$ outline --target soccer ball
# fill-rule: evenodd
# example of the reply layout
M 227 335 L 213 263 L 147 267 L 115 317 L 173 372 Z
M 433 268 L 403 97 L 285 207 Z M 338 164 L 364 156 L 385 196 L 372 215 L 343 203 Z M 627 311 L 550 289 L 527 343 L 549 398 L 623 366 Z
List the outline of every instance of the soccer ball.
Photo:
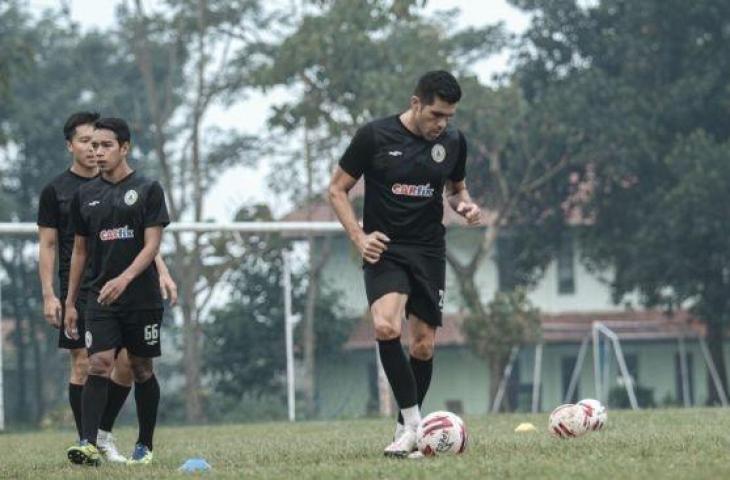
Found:
M 559 405 L 550 415 L 549 420 L 549 430 L 552 435 L 562 438 L 572 438 L 580 436 L 584 434 L 588 431 L 590 423 L 590 418 L 587 412 L 589 409 L 579 405 L 569 404 Z
M 451 412 L 441 411 L 436 411 L 423 418 L 417 429 L 417 446 L 420 452 L 427 456 L 433 456 L 441 454 L 460 454 L 465 451 L 468 437 L 464 422 L 461 418 Z
M 582 406 L 589 415 L 589 429 L 595 431 L 601 430 L 605 425 L 607 421 L 607 410 L 603 404 L 599 401 L 594 399 L 583 399 L 577 404 Z

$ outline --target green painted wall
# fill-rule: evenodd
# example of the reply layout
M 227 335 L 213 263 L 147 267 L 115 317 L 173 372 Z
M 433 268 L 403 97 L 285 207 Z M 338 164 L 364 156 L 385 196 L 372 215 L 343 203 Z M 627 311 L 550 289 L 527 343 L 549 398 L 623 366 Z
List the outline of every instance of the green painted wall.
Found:
M 374 387 L 375 350 L 344 352 L 340 357 L 320 361 L 319 384 L 320 415 L 327 418 L 362 417 L 368 415 L 368 401 L 373 415 L 377 412 Z M 458 402 L 465 414 L 482 414 L 488 411 L 489 374 L 486 362 L 478 358 L 465 347 L 442 347 L 436 353 L 432 384 L 424 405 L 425 412 L 443 409 L 457 409 L 452 402 Z M 682 399 L 678 395 L 675 359 L 678 349 L 676 340 L 656 342 L 621 342 L 622 350 L 629 363 L 635 358 L 638 374 L 635 380 L 639 386 L 652 389 L 654 403 L 659 407 L 671 404 L 681 405 Z M 543 358 L 540 411 L 549 411 L 563 402 L 562 360 L 566 357 L 576 357 L 579 344 L 551 344 L 544 347 Z M 692 359 L 691 372 L 694 394 L 694 405 L 704 405 L 707 399 L 707 370 L 697 341 L 686 341 L 687 352 Z M 519 410 L 530 410 L 534 367 L 534 346 L 523 347 L 518 357 L 517 373 L 522 392 Z M 592 350 L 589 343 L 578 385 L 578 398 L 595 397 Z M 609 388 L 620 387 L 619 371 L 615 358 L 611 353 L 609 373 Z M 730 344 L 725 357 L 730 360 Z

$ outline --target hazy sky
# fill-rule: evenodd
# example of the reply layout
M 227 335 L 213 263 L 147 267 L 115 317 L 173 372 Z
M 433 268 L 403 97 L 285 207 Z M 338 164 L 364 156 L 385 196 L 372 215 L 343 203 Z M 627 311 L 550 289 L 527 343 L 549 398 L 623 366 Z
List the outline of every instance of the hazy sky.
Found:
M 264 201 L 272 205 L 274 199 L 266 199 L 266 185 L 264 177 L 267 170 L 265 165 L 256 171 L 244 168 L 235 168 L 220 177 L 205 202 L 205 215 L 220 221 L 228 221 L 241 204 L 256 201 Z M 529 20 L 527 16 L 512 7 L 504 0 L 428 0 L 426 11 L 430 13 L 455 8 L 461 9 L 461 15 L 457 18 L 459 26 L 476 26 L 503 21 L 509 30 L 518 34 L 526 28 Z M 233 126 L 245 132 L 255 133 L 263 129 L 273 97 L 255 96 L 232 106 L 217 106 L 212 108 L 206 119 L 208 124 L 215 124 L 227 127 Z M 96 28 L 103 29 L 109 27 L 113 20 L 115 7 L 122 0 L 68 0 L 72 18 L 80 23 L 83 28 Z M 506 70 L 510 56 L 506 53 L 475 65 L 474 70 L 483 81 L 488 81 L 494 73 Z M 58 0 L 27 0 L 32 8 L 56 7 L 60 4 Z M 279 208 L 275 208 L 275 214 L 283 214 L 287 207 L 279 204 Z M 144 0 L 147 5 L 154 5 L 155 0 Z

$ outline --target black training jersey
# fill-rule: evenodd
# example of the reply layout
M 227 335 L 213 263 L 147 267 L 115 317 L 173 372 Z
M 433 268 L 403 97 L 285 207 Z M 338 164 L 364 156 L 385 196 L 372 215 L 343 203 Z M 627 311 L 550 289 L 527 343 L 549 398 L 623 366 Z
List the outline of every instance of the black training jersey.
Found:
M 154 261 L 147 269 L 131 282 L 119 299 L 110 306 L 101 306 L 97 301 L 100 291 L 106 282 L 118 276 L 133 262 L 144 246 L 144 232 L 147 227 L 166 226 L 169 221 L 163 190 L 159 183 L 133 172 L 115 185 L 100 177 L 80 187 L 72 202 L 71 214 L 76 234 L 87 237 L 88 264 L 83 282 L 88 289 L 88 308 L 97 311 L 124 311 L 162 308 L 158 274 Z
M 392 243 L 440 248 L 444 248 L 443 205 L 443 189 L 447 179 L 457 182 L 465 178 L 466 142 L 461 132 L 450 126 L 434 141 L 429 141 L 410 132 L 396 115 L 373 121 L 360 128 L 339 162 L 341 168 L 356 179 L 364 174 L 365 188 L 363 219 L 365 233 L 380 231 L 388 236 Z
M 79 187 L 93 179 L 77 175 L 70 170 L 66 170 L 55 178 L 42 189 L 38 209 L 37 226 L 55 228 L 57 232 L 57 242 L 59 262 L 60 299 L 64 299 L 67 293 L 70 268 L 70 262 L 74 240 L 74 229 L 70 217 L 70 208 L 72 200 Z

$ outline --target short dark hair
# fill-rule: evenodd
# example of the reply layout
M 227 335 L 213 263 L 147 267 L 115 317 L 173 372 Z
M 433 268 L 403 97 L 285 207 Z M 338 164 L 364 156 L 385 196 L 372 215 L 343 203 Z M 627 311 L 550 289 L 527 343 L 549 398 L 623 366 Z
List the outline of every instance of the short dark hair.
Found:
M 120 118 L 108 117 L 106 118 L 101 118 L 94 123 L 94 128 L 98 130 L 100 129 L 113 131 L 120 145 L 126 142 L 131 142 L 131 135 L 129 127 L 125 120 Z
M 71 141 L 75 133 L 76 128 L 80 125 L 89 124 L 93 125 L 100 117 L 100 114 L 95 112 L 82 111 L 71 114 L 66 121 L 63 128 L 64 137 L 67 141 Z
M 449 72 L 442 70 L 435 70 L 428 72 L 421 76 L 414 90 L 414 95 L 418 97 L 424 104 L 429 105 L 433 104 L 436 96 L 450 104 L 456 104 L 460 99 L 462 94 L 461 89 L 455 77 Z

